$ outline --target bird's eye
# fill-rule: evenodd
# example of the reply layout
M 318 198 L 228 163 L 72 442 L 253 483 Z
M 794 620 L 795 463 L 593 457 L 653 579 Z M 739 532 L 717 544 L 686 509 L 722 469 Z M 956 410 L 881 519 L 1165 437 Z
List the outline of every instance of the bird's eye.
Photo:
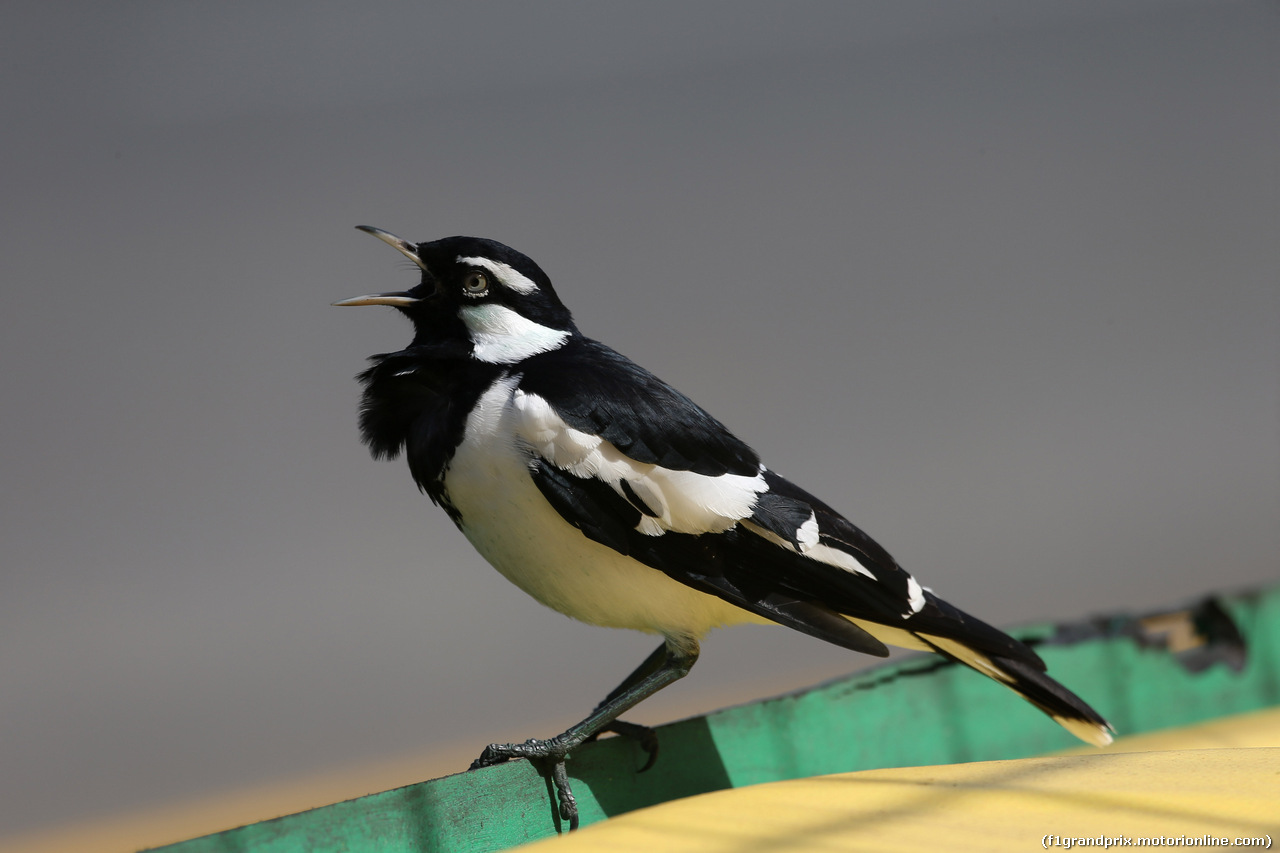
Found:
M 463 280 L 463 287 L 465 292 L 470 295 L 480 295 L 484 293 L 488 290 L 488 281 L 486 276 L 483 272 L 477 271 L 472 271 L 467 274 Z

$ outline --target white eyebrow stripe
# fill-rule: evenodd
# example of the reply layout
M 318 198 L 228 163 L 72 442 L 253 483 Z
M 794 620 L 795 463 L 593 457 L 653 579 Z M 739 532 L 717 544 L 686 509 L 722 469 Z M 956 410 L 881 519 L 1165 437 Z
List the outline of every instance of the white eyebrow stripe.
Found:
M 538 286 L 530 279 L 514 269 L 510 265 L 481 257 L 469 257 L 459 256 L 455 259 L 458 263 L 485 269 L 492 273 L 499 283 L 511 290 L 521 294 L 529 294 L 538 290 Z

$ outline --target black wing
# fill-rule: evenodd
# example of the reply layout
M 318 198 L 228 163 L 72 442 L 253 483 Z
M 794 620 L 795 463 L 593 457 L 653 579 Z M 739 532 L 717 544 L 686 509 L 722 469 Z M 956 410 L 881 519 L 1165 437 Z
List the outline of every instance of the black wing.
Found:
M 698 405 L 664 381 L 608 347 L 590 339 L 577 338 L 564 347 L 527 360 L 520 389 L 548 400 L 568 426 L 602 438 L 637 462 L 710 476 L 729 474 L 753 476 L 761 463 L 756 453 Z
M 1091 708 L 1044 674 L 1045 664 L 1024 644 L 953 606 L 921 587 L 879 544 L 824 503 L 758 463 L 757 455 L 696 404 L 651 374 L 604 346 L 588 342 L 590 359 L 575 347 L 538 357 L 519 383 L 528 410 L 533 481 L 560 515 L 589 538 L 628 555 L 678 581 L 784 625 L 850 649 L 883 656 L 886 643 L 937 652 L 1006 684 L 1082 737 L 1099 742 L 1109 739 L 1107 724 Z

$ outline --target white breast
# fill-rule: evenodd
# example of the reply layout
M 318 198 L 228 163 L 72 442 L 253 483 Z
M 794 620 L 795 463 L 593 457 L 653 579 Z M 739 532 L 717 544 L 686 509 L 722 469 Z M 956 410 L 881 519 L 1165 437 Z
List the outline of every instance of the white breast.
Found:
M 516 437 L 521 425 L 513 402 L 520 375 L 503 375 L 482 396 L 467 420 L 464 437 L 446 472 L 444 485 L 451 503 L 461 516 L 461 529 L 476 549 L 507 578 L 546 606 L 587 623 L 633 629 L 670 636 L 700 637 L 714 627 L 738 623 L 767 621 L 708 594 L 701 593 L 588 538 L 565 521 L 545 499 L 528 473 L 533 451 Z

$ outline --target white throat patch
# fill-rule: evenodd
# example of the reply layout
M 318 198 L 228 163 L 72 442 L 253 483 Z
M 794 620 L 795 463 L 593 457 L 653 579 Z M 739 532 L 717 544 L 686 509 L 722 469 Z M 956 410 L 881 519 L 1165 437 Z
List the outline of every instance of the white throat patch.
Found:
M 494 364 L 513 364 L 531 356 L 560 347 L 569 336 L 569 332 L 550 328 L 534 322 L 505 306 L 494 304 L 464 306 L 459 309 L 459 316 L 468 329 L 473 343 L 473 355 L 477 360 Z

